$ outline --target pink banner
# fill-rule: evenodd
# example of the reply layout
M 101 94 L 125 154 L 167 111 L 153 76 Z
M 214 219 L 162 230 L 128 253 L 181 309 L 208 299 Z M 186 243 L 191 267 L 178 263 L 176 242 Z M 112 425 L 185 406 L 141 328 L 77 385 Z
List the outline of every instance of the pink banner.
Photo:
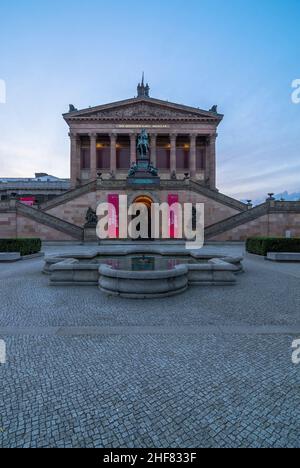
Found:
M 111 194 L 109 195 L 108 196 L 108 203 L 109 203 L 115 208 L 113 209 L 109 209 L 109 224 L 108 226 L 109 238 L 112 239 L 118 238 L 119 234 L 119 195 L 117 194 Z
M 20 200 L 20 202 L 24 204 L 29 206 L 33 206 L 34 205 L 36 200 L 35 197 L 21 197 Z
M 170 217 L 169 221 L 170 229 L 170 238 L 174 239 L 175 238 L 177 237 L 178 231 L 178 213 L 176 209 L 170 211 Z M 170 207 L 174 204 L 179 202 L 179 198 L 177 194 L 169 194 L 168 197 L 168 203 Z

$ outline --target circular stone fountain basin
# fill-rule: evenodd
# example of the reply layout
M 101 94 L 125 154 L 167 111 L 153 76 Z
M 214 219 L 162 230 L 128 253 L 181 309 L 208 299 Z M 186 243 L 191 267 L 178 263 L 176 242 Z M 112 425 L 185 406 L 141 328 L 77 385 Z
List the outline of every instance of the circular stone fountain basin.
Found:
M 107 294 L 124 297 L 137 299 L 150 298 L 157 298 L 175 295 L 184 292 L 188 286 L 188 267 L 185 265 L 177 265 L 172 269 L 166 270 L 144 271 L 131 271 L 119 270 L 107 265 L 101 265 L 99 269 L 100 276 L 99 279 L 99 289 Z
M 74 254 L 63 254 L 46 257 L 43 272 L 49 276 L 51 286 L 97 286 L 107 294 L 133 298 L 149 298 L 169 296 L 183 292 L 188 286 L 207 286 L 232 285 L 236 283 L 236 274 L 243 272 L 242 257 L 231 257 L 218 254 L 189 251 L 185 249 L 173 249 L 171 253 L 167 249 L 131 247 L 120 251 L 106 248 L 87 252 L 78 252 Z

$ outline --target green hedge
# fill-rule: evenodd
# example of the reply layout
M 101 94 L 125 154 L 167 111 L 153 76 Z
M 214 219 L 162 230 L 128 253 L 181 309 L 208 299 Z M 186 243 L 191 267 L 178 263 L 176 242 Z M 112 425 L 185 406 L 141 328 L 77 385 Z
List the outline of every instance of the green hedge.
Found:
M 40 252 L 41 248 L 41 239 L 37 238 L 31 238 L 25 239 L 27 238 L 21 239 L 0 239 L 0 252 L 20 252 L 21 256 L 24 256 L 34 254 Z
M 247 252 L 264 256 L 266 256 L 268 252 L 300 252 L 300 238 L 284 238 L 262 237 L 255 237 L 251 238 L 248 238 L 246 242 L 246 248 Z

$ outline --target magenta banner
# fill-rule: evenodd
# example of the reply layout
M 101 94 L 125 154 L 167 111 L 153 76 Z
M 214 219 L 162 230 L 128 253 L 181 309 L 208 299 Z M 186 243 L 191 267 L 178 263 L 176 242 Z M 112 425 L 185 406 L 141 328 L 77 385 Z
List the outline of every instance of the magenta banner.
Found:
M 24 204 L 29 206 L 33 206 L 34 205 L 36 201 L 35 197 L 21 197 L 20 200 L 20 202 Z
M 108 229 L 109 234 L 109 238 L 112 239 L 118 238 L 119 234 L 119 195 L 117 194 L 112 194 L 108 195 L 108 203 L 112 205 L 114 209 L 110 208 L 108 214 L 109 218 Z
M 176 238 L 178 233 L 178 211 L 175 207 L 175 209 L 170 211 L 169 225 L 170 227 L 170 238 Z M 178 194 L 169 194 L 168 197 L 168 203 L 170 207 L 174 204 L 178 203 L 179 199 Z

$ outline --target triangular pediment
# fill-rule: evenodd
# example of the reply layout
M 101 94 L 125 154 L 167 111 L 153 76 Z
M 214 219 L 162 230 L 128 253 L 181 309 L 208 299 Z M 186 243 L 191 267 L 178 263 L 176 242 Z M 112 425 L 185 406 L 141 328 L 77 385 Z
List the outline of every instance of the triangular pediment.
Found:
M 212 121 L 217 122 L 222 119 L 222 115 L 209 111 L 205 111 L 195 108 L 149 98 L 142 99 L 136 98 L 133 99 L 91 108 L 80 111 L 76 110 L 70 113 L 64 115 L 66 120 L 85 120 L 108 121 L 151 121 L 155 120 L 166 121 L 174 120 L 183 121 Z

